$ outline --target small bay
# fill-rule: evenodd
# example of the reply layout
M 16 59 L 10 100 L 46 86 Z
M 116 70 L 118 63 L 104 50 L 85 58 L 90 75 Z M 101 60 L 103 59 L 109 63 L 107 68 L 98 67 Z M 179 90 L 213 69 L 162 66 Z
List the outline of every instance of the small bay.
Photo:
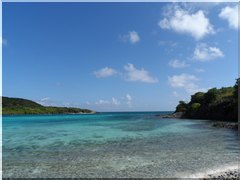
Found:
M 156 115 L 168 113 L 166 112 L 124 112 L 122 113 L 104 113 L 87 115 L 32 115 L 10 116 L 3 116 L 3 177 L 22 177 L 26 178 L 41 177 L 55 178 L 66 177 L 82 177 L 86 178 L 97 177 L 133 177 L 137 178 L 148 177 L 184 177 L 211 169 L 215 169 L 224 166 L 233 166 L 238 164 L 240 148 L 239 147 L 239 137 L 236 131 L 222 128 L 215 128 L 210 125 L 209 121 L 205 120 L 171 119 L 162 119 Z

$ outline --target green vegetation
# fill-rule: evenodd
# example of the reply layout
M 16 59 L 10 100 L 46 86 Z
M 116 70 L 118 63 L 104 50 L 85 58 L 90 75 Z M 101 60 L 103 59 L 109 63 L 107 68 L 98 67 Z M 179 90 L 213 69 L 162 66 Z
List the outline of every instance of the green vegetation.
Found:
M 233 87 L 224 87 L 219 89 L 215 88 L 210 89 L 205 93 L 201 92 L 195 93 L 195 94 L 191 96 L 191 100 L 189 103 L 183 102 L 185 101 L 180 101 L 177 107 L 175 112 L 183 112 L 183 118 L 200 119 L 222 120 L 227 121 L 232 121 L 237 122 L 238 118 L 238 84 L 239 78 L 236 83 Z
M 62 114 L 81 113 L 94 113 L 93 111 L 86 109 L 75 108 L 59 107 L 43 106 L 35 102 L 29 100 L 18 98 L 14 98 L 2 97 L 2 114 L 5 115 L 27 114 Z

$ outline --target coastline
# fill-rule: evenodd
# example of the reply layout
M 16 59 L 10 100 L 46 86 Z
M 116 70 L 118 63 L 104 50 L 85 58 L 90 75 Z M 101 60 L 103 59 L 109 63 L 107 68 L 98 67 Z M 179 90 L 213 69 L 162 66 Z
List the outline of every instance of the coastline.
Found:
M 157 115 L 158 117 L 165 118 L 170 118 L 181 119 L 183 115 L 183 112 L 173 112 L 175 113 L 164 115 Z
M 211 121 L 211 126 L 217 128 L 225 128 L 229 129 L 238 130 L 239 125 L 238 122 L 232 122 L 224 121 L 208 120 Z M 175 112 L 175 113 L 164 115 L 156 115 L 156 117 L 165 118 L 183 119 L 184 119 L 183 113 L 181 112 Z M 185 118 L 188 119 L 192 119 L 190 118 Z
M 239 165 L 234 165 L 230 166 L 226 165 L 213 170 L 209 170 L 201 173 L 197 173 L 189 176 L 186 178 L 189 178 L 204 179 L 238 179 L 240 176 L 240 174 Z
M 219 128 L 226 128 L 236 130 L 238 130 L 238 126 L 239 126 L 237 122 L 213 122 L 212 125 L 212 127 Z
M 97 114 L 101 114 L 98 112 L 93 112 L 87 113 L 83 113 L 79 112 L 81 113 L 54 113 L 50 114 L 52 113 L 35 114 L 34 113 L 32 114 L 0 114 L 0 115 L 5 116 L 19 116 L 17 115 L 21 116 L 26 115 L 31 115 L 29 116 L 34 115 L 88 115 Z
M 98 112 L 92 111 L 94 112 L 86 113 L 81 112 L 77 113 L 67 113 L 65 114 L 70 114 L 74 115 L 83 114 L 83 115 L 88 114 L 99 114 L 99 112 Z

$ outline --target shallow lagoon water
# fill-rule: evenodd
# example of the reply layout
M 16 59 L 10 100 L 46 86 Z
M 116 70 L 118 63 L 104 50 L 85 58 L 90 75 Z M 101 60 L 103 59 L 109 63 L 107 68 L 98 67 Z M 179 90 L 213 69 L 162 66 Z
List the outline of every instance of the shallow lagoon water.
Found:
M 234 166 L 238 164 L 240 151 L 239 144 L 239 138 L 237 132 L 229 129 L 220 129 L 211 127 L 208 121 L 202 120 L 193 120 L 161 119 L 155 115 L 165 112 L 143 112 L 139 113 L 107 113 L 88 115 L 37 115 L 15 116 L 3 116 L 3 177 L 23 177 L 27 178 L 34 177 L 117 177 L 188 177 L 189 175 L 207 171 L 224 166 Z

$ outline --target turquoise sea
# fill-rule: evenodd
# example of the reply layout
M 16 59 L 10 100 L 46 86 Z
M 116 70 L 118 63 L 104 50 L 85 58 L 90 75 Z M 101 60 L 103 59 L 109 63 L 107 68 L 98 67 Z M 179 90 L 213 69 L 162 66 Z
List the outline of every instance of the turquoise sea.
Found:
M 131 177 L 135 178 L 152 177 L 187 177 L 191 175 L 228 166 L 234 166 L 238 164 L 240 151 L 239 142 L 239 137 L 236 131 L 222 128 L 213 128 L 209 122 L 205 120 L 196 120 L 162 119 L 156 115 L 163 114 L 167 112 L 135 112 L 131 113 L 106 113 L 87 115 L 37 115 L 3 116 L 3 177 L 22 177 L 26 178 L 43 177 L 53 177 L 57 178 L 64 177 Z

